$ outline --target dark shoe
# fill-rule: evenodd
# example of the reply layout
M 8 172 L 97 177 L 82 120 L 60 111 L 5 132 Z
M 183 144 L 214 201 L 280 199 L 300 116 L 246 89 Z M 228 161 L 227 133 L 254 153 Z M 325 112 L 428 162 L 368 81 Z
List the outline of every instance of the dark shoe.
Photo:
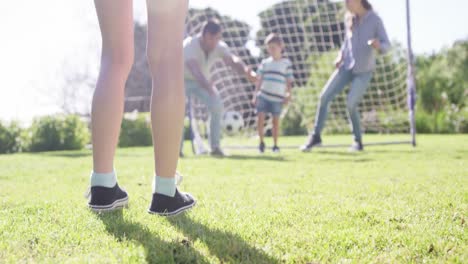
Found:
M 308 141 L 305 145 L 301 146 L 300 150 L 303 152 L 309 152 L 315 147 L 319 147 L 322 145 L 322 141 L 320 136 L 310 136 Z
M 362 142 L 358 141 L 355 141 L 352 145 L 349 150 L 351 152 L 359 152 L 364 150 L 364 148 Z
M 116 184 L 114 187 L 110 188 L 98 186 L 94 186 L 90 188 L 88 197 L 89 197 L 88 205 L 90 209 L 96 212 L 102 212 L 111 211 L 125 207 L 128 205 L 128 197 L 127 193 Z
M 275 153 L 279 153 L 280 152 L 280 148 L 278 146 L 274 146 L 272 149 L 273 152 Z
M 259 145 L 259 147 L 258 148 L 260 153 L 264 153 L 265 149 L 265 143 L 262 141 Z
M 226 156 L 224 152 L 220 149 L 222 148 L 216 147 L 218 148 L 213 148 L 210 154 L 213 156 L 222 157 Z
M 196 200 L 188 193 L 184 193 L 180 192 L 176 188 L 176 192 L 174 197 L 167 196 L 162 194 L 156 193 L 153 194 L 152 202 L 150 207 L 147 211 L 151 214 L 155 214 L 163 216 L 174 216 L 192 208 L 196 204 Z

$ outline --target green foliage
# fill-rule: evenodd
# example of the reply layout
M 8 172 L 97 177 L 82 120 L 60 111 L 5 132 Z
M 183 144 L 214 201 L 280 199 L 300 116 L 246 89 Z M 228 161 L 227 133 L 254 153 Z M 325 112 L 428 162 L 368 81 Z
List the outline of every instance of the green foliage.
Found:
M 282 135 L 288 136 L 299 135 L 303 135 L 307 134 L 307 128 L 303 121 L 303 117 L 299 112 L 294 109 L 294 106 L 290 106 L 281 121 L 281 127 Z
M 49 116 L 35 119 L 31 128 L 31 134 L 30 151 L 34 152 L 62 150 L 75 150 L 82 149 L 89 141 L 89 131 L 85 122 L 81 121 L 79 117 L 74 115 L 64 116 L 58 115 L 60 116 Z
M 458 128 L 458 132 L 461 133 L 468 133 L 468 107 L 466 107 L 462 112 L 461 110 L 460 116 L 459 114 L 460 120 L 459 126 Z
M 23 145 L 22 138 L 24 132 L 21 128 L 18 123 L 13 122 L 8 125 L 0 123 L 0 154 L 11 153 L 17 152 L 21 151 Z
M 368 147 L 364 153 L 348 153 L 347 148 L 320 148 L 307 155 L 295 149 L 283 148 L 280 154 L 271 152 L 269 147 L 264 155 L 248 149 L 230 151 L 231 157 L 218 159 L 207 156 L 193 156 L 189 150 L 191 144 L 185 144 L 187 156 L 179 161 L 179 168 L 185 177 L 181 189 L 194 195 L 200 203 L 189 212 L 169 218 L 151 216 L 146 211 L 151 201 L 151 180 L 155 170 L 151 163 L 153 147 L 119 149 L 116 154 L 120 185 L 130 194 L 130 207 L 111 213 L 96 214 L 86 209 L 86 201 L 81 194 L 89 184 L 87 175 L 91 167 L 91 152 L 87 150 L 36 154 L 0 155 L 0 263 L 265 263 L 467 263 L 468 253 L 467 232 L 467 187 L 468 135 L 420 135 L 416 149 L 408 145 L 376 146 Z M 393 141 L 408 140 L 408 135 L 366 135 L 365 142 Z M 326 144 L 350 144 L 352 139 L 349 135 L 324 137 Z M 305 136 L 280 138 L 280 146 L 296 146 L 304 142 Z M 258 140 L 249 138 L 229 138 L 233 145 L 257 146 Z
M 445 119 L 441 122 L 444 122 L 447 129 L 446 133 L 468 133 L 467 127 L 468 121 L 468 106 L 461 108 L 454 104 L 450 104 L 452 105 L 446 105 L 446 106 L 443 112 Z
M 152 138 L 151 125 L 149 119 L 149 114 L 144 114 L 132 113 L 128 118 L 124 118 L 122 122 L 121 131 L 119 141 L 119 147 L 144 146 L 152 146 Z
M 446 104 L 453 104 L 459 107 L 465 107 L 468 94 L 468 60 L 468 41 L 464 41 L 456 44 L 451 48 L 430 56 L 419 56 L 416 61 L 417 73 L 416 75 L 418 87 L 418 102 L 424 111 L 430 113 L 442 111 Z
M 415 124 L 417 133 L 433 133 L 433 119 L 431 115 L 423 111 L 417 111 L 416 113 L 415 120 Z
M 416 131 L 419 133 L 436 133 L 440 134 L 455 133 L 468 133 L 468 106 L 461 109 L 456 106 L 452 104 L 452 105 L 446 107 L 442 110 L 437 112 L 429 113 L 422 111 L 416 111 Z
M 393 111 L 391 112 L 379 112 L 378 115 L 379 118 L 378 123 L 379 129 L 377 133 L 393 133 L 397 132 L 404 133 L 408 133 L 410 129 L 409 115 L 408 112 L 400 111 Z M 366 129 L 366 133 L 368 132 Z
M 63 150 L 78 150 L 83 148 L 89 142 L 90 138 L 89 130 L 85 122 L 82 121 L 78 116 L 74 115 L 68 115 L 64 120 L 63 128 L 62 132 L 63 136 Z

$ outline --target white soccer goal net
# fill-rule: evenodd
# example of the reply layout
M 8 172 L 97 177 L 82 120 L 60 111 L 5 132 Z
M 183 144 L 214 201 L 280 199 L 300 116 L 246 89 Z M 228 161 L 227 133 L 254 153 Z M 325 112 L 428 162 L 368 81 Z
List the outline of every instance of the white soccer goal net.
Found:
M 242 58 L 245 63 L 255 68 L 266 55 L 263 42 L 267 35 L 272 32 L 280 33 L 286 45 L 285 56 L 293 62 L 295 85 L 292 103 L 284 109 L 283 117 L 301 128 L 304 135 L 313 123 L 320 92 L 335 68 L 334 61 L 342 43 L 345 32 L 343 1 L 313 0 L 294 0 L 290 1 L 281 1 L 259 14 L 261 28 L 253 38 L 250 26 L 233 18 L 224 16 L 211 9 L 191 9 L 187 22 L 187 35 L 194 35 L 200 32 L 203 22 L 210 18 L 218 18 L 224 25 L 223 39 L 229 46 L 232 52 Z M 407 71 L 408 67 L 405 50 L 398 43 L 393 43 L 393 48 L 389 53 L 378 57 L 376 70 L 370 87 L 360 105 L 362 128 L 366 133 L 398 133 L 409 132 L 407 97 Z M 245 122 L 246 131 L 255 132 L 256 116 L 254 107 L 250 103 L 254 90 L 254 86 L 220 62 L 212 70 L 211 77 L 220 92 L 226 111 L 236 111 L 242 114 Z M 350 132 L 347 113 L 346 98 L 349 87 L 331 103 L 326 126 L 324 133 L 331 132 Z M 198 120 L 206 121 L 208 117 L 205 107 L 194 100 L 194 117 Z M 261 57 L 254 57 L 246 47 L 247 41 L 255 41 L 257 47 L 261 49 Z

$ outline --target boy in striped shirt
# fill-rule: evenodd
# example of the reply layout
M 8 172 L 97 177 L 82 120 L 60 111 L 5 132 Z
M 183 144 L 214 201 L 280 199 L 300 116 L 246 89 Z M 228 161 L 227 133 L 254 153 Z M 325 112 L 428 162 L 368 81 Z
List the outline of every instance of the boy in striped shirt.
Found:
M 283 104 L 287 104 L 291 99 L 291 92 L 293 79 L 292 64 L 290 60 L 282 57 L 282 52 L 284 48 L 284 43 L 278 34 L 272 33 L 266 38 L 265 43 L 270 57 L 263 60 L 258 70 L 259 76 L 252 103 L 256 106 L 258 118 L 257 127 L 260 140 L 259 150 L 262 154 L 265 150 L 264 135 L 264 122 L 266 113 L 271 113 L 273 117 L 273 130 L 272 132 L 274 141 L 273 152 L 279 152 L 278 142 L 279 126 L 279 117 L 281 113 Z

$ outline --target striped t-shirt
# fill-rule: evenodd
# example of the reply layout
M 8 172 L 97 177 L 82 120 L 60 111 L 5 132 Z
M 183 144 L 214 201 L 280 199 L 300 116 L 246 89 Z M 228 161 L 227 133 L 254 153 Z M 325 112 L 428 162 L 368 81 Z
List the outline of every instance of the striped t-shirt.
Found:
M 260 89 L 259 95 L 268 100 L 278 102 L 282 102 L 285 98 L 287 87 L 287 82 L 293 80 L 293 75 L 292 64 L 290 60 L 285 58 L 275 60 L 271 57 L 263 60 L 259 68 L 258 72 L 262 79 L 262 83 Z

